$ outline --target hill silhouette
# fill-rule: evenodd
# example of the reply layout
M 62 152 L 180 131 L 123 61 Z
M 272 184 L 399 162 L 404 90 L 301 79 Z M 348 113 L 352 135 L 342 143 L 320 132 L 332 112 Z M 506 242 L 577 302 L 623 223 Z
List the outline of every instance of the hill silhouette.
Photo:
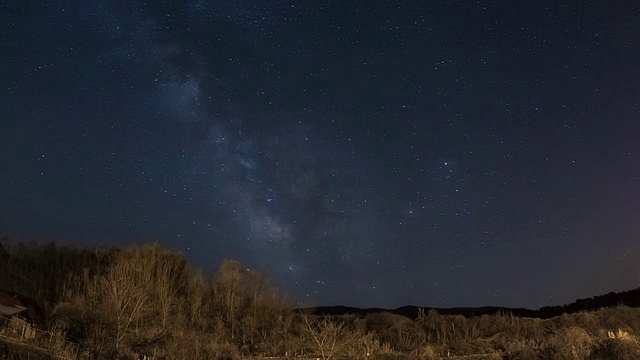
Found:
M 434 310 L 443 315 L 462 315 L 466 317 L 500 314 L 511 314 L 521 317 L 547 319 L 555 317 L 563 314 L 570 314 L 585 311 L 594 311 L 599 309 L 624 305 L 631 307 L 640 307 L 640 288 L 619 292 L 610 292 L 606 294 L 577 300 L 569 304 L 557 306 L 546 306 L 536 310 L 524 308 L 498 307 L 493 306 L 475 307 L 462 307 L 446 308 L 424 307 L 408 305 L 394 309 L 372 308 L 361 308 L 342 306 L 326 306 L 314 307 L 309 309 L 314 315 L 345 315 L 349 314 L 362 316 L 376 313 L 387 312 L 404 316 L 411 319 L 417 319 L 420 310 L 427 311 Z

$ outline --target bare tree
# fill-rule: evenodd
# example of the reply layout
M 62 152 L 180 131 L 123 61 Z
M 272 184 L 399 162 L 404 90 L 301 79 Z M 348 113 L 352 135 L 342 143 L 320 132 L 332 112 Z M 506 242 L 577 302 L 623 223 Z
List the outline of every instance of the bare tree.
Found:
M 105 276 L 95 278 L 94 286 L 94 290 L 99 299 L 103 300 L 102 308 L 113 314 L 115 322 L 115 347 L 117 352 L 125 336 L 138 329 L 133 329 L 137 325 L 147 309 L 147 305 L 149 298 L 145 284 L 149 283 L 150 277 L 148 271 L 137 260 L 130 252 L 123 252 L 120 259 L 117 259 L 114 264 L 110 267 Z
M 182 314 L 191 273 L 186 259 L 180 254 L 163 249 L 157 245 L 146 245 L 117 252 L 104 272 L 91 275 L 87 271 L 83 275 L 83 286 L 68 287 L 67 301 L 58 306 L 57 313 L 77 323 L 88 323 L 89 329 L 85 329 L 84 333 L 90 336 L 89 343 L 102 344 L 108 353 L 107 339 L 112 339 L 114 352 L 118 353 L 130 350 L 131 346 L 142 343 L 151 343 L 176 329 L 176 319 L 187 319 Z
M 326 315 L 320 316 L 314 316 L 304 313 L 300 314 L 304 331 L 309 337 L 323 360 L 329 360 L 340 351 L 346 347 L 354 344 L 360 335 L 355 332 L 345 323 L 332 318 Z
M 163 249 L 157 245 L 152 245 L 141 248 L 137 253 L 140 266 L 146 267 L 150 277 L 148 284 L 139 284 L 146 288 L 151 297 L 152 302 L 151 307 L 157 311 L 162 333 L 169 331 L 169 323 L 173 320 L 177 319 L 178 308 L 183 305 L 183 299 L 187 292 L 187 288 L 191 275 L 188 262 L 185 257 L 180 254 Z
M 222 306 L 224 318 L 230 329 L 230 336 L 232 340 L 236 337 L 236 326 L 243 300 L 243 285 L 245 285 L 243 281 L 245 271 L 237 260 L 224 260 L 220 267 L 216 278 L 217 282 L 216 291 L 216 300 Z

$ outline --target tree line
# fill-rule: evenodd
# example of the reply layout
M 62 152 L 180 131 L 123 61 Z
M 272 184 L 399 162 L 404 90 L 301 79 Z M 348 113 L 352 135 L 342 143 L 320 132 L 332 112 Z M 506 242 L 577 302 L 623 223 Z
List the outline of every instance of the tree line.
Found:
M 261 272 L 246 268 L 236 260 L 223 260 L 215 274 L 207 275 L 195 270 L 183 255 L 154 244 L 108 249 L 82 249 L 54 244 L 14 242 L 4 239 L 0 244 L 0 288 L 33 298 L 42 307 L 40 325 L 80 345 L 79 358 L 139 358 L 143 356 L 155 359 L 237 359 L 245 357 L 348 359 L 407 360 L 415 358 L 430 359 L 469 355 L 489 359 L 640 359 L 640 309 L 623 306 L 560 316 L 549 319 L 524 318 L 505 313 L 472 317 L 439 314 L 435 311 L 420 311 L 416 320 L 386 312 L 358 315 L 330 316 L 293 308 Z M 0 358 L 10 358 L 3 351 L 0 343 Z

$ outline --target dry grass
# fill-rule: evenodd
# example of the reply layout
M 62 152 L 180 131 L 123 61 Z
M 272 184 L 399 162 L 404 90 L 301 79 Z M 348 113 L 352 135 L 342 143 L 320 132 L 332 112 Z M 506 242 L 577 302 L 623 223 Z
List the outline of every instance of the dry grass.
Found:
M 79 358 L 135 358 L 145 355 L 154 358 L 189 359 L 206 358 L 231 360 L 251 357 L 368 359 L 381 360 L 425 360 L 442 358 L 477 359 L 499 358 L 515 360 L 555 359 L 568 360 L 640 359 L 640 309 L 623 306 L 561 316 L 547 320 L 519 318 L 510 314 L 497 314 L 468 318 L 421 311 L 416 320 L 393 314 L 381 313 L 360 317 L 301 316 L 289 308 L 286 301 L 271 286 L 263 274 L 247 269 L 235 260 L 225 261 L 216 275 L 209 277 L 196 273 L 182 255 L 153 245 L 97 252 L 46 245 L 28 244 L 6 247 L 1 259 L 6 271 L 0 275 L 0 285 L 25 291 L 27 295 L 42 301 L 54 333 L 49 354 L 0 343 L 0 359 L 42 359 L 73 352 L 62 339 L 72 337 L 80 343 Z M 21 286 L 14 281 L 19 278 L 28 279 L 28 286 Z

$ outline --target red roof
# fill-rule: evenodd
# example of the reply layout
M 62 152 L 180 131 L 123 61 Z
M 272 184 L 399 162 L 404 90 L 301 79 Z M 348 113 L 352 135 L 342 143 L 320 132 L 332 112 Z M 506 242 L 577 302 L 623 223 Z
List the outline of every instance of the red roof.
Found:
M 16 294 L 0 289 L 0 314 L 11 315 L 18 313 L 24 310 L 26 310 L 26 306 L 19 300 Z

